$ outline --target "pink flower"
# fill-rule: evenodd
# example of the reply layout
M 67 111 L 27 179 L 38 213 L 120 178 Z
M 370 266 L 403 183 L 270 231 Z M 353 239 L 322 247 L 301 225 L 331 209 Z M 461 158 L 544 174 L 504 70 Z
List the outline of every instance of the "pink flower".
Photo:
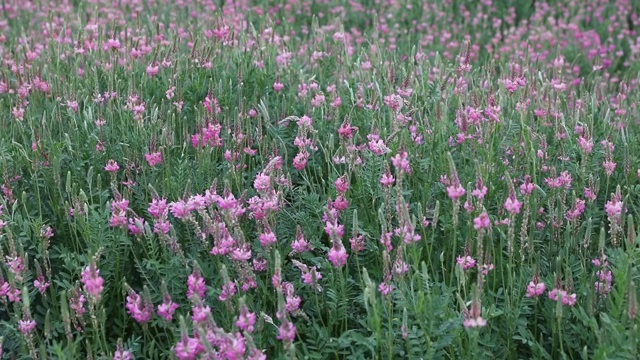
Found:
M 594 145 L 593 140 L 590 138 L 585 138 L 581 135 L 578 139 L 578 144 L 583 152 L 587 154 L 591 154 Z
M 221 293 L 218 298 L 221 301 L 225 302 L 229 300 L 235 295 L 237 291 L 235 282 L 231 281 L 229 283 L 223 284 Z
M 393 285 L 385 282 L 381 282 L 383 283 L 380 283 L 377 289 L 383 296 L 387 296 L 393 291 L 394 287 Z
M 294 240 L 293 240 L 291 244 L 292 252 L 294 254 L 298 254 L 306 252 L 311 250 L 311 247 L 309 243 L 305 239 L 301 229 L 299 225 L 296 231 L 296 235 Z
M 504 204 L 504 208 L 512 215 L 515 215 L 519 213 L 521 209 L 522 203 L 518 201 L 514 195 L 510 195 L 507 199 Z
M 476 262 L 472 257 L 467 255 L 468 256 L 461 257 L 463 256 L 458 256 L 457 259 L 457 263 L 463 270 L 467 270 L 472 268 L 475 266 Z
M 389 187 L 393 185 L 395 181 L 395 179 L 391 174 L 391 173 L 387 171 L 382 176 L 380 180 L 381 185 L 385 187 Z
M 147 75 L 151 78 L 152 78 L 158 74 L 160 69 L 158 65 L 154 66 L 150 64 L 150 65 L 147 66 L 146 71 Z
M 394 167 L 398 172 L 403 173 L 409 174 L 411 173 L 411 169 L 410 164 L 408 158 L 408 153 L 403 150 L 390 159 Z
M 113 173 L 119 170 L 120 169 L 118 165 L 118 163 L 113 160 L 109 160 L 106 165 L 105 168 L 106 171 L 109 172 Z
M 127 302 L 126 305 L 127 312 L 139 323 L 144 323 L 148 322 L 151 318 L 152 314 L 154 313 L 153 308 L 144 298 L 131 289 L 126 299 Z
M 474 225 L 474 229 L 479 230 L 488 228 L 490 224 L 489 215 L 485 212 L 483 212 L 477 217 L 473 220 Z
M 204 299 L 206 291 L 206 285 L 204 279 L 200 274 L 199 271 L 196 270 L 190 274 L 187 280 L 188 289 L 187 292 L 187 298 L 191 298 L 194 295 L 198 295 L 199 299 Z
M 259 236 L 259 239 L 262 246 L 265 249 L 276 243 L 277 243 L 277 238 L 275 234 L 270 230 L 267 230 L 267 231 Z
M 607 160 L 602 163 L 605 170 L 605 172 L 607 176 L 611 176 L 613 173 L 616 167 L 616 163 L 612 161 L 608 160 Z
M 484 327 L 487 323 L 485 319 L 484 319 L 480 316 L 476 317 L 478 318 L 469 318 L 464 320 L 462 325 L 466 328 Z
M 301 171 L 305 168 L 310 155 L 306 150 L 302 150 L 297 154 L 293 160 L 293 165 L 296 170 Z
M 284 321 L 278 329 L 278 334 L 277 339 L 281 340 L 285 342 L 291 342 L 295 339 L 296 329 L 295 325 L 290 321 Z
M 185 336 L 183 336 L 181 340 L 177 343 L 174 349 L 176 357 L 180 360 L 194 360 L 199 354 L 205 350 L 204 346 L 200 342 L 198 339 Z
M 251 333 L 254 331 L 254 326 L 256 322 L 256 314 L 249 311 L 249 309 L 243 304 L 240 309 L 240 313 L 236 322 L 236 326 L 242 330 Z
M 328 253 L 328 258 L 335 268 L 340 268 L 346 264 L 348 256 L 346 250 L 342 244 L 339 240 L 334 240 L 334 244 Z
M 449 198 L 455 201 L 456 200 L 460 198 L 466 194 L 466 190 L 458 183 L 459 184 L 453 184 L 447 187 L 446 186 L 447 193 Z
M 133 360 L 133 356 L 131 352 L 123 349 L 122 346 L 118 346 L 114 354 L 113 360 Z
M 276 93 L 279 93 L 282 89 L 283 91 L 284 86 L 283 84 L 279 82 L 275 82 L 273 85 L 273 88 Z
M 149 153 L 145 154 L 145 159 L 150 166 L 154 167 L 158 164 L 159 164 L 163 161 L 162 154 L 159 152 L 155 152 L 153 153 Z
M 34 330 L 36 326 L 37 325 L 35 321 L 27 318 L 22 319 L 24 320 L 19 320 L 18 323 L 18 327 L 21 333 L 26 336 Z
M 45 281 L 44 275 L 40 274 L 39 274 L 37 279 L 35 280 L 34 281 L 34 287 L 42 294 L 44 294 L 46 290 L 50 285 L 49 283 Z
M 546 285 L 544 283 L 535 281 L 531 281 L 528 285 L 526 291 L 526 297 L 535 297 L 533 298 L 540 296 L 544 293 L 546 289 Z
M 86 266 L 81 275 L 81 281 L 83 284 L 83 288 L 86 293 L 95 301 L 99 301 L 103 288 L 104 279 L 99 275 L 99 271 L 93 263 L 87 266 Z
M 334 183 L 336 189 L 339 193 L 343 194 L 347 192 L 349 187 L 349 184 L 346 178 L 346 176 L 340 176 Z
M 613 198 L 606 203 L 605 208 L 606 213 L 610 221 L 615 220 L 615 221 L 619 221 L 622 212 L 623 202 L 614 196 L 614 198 Z
M 121 43 L 117 39 L 111 38 L 104 42 L 103 46 L 103 50 L 106 51 L 112 50 L 117 50 L 121 47 Z
M 179 306 L 179 305 L 173 302 L 170 296 L 166 295 L 163 300 L 163 303 L 159 304 L 157 308 L 157 314 L 163 318 L 168 321 L 171 321 L 174 313 L 175 311 Z
M 486 186 L 482 185 L 478 186 L 477 184 L 476 187 L 472 192 L 471 195 L 478 198 L 479 199 L 483 199 L 486 195 L 488 191 L 488 189 Z
M 564 290 L 557 288 L 555 288 L 550 291 L 548 295 L 549 299 L 554 300 L 552 301 L 557 301 L 561 299 L 563 305 L 574 306 L 577 300 L 577 296 L 574 292 L 574 294 L 569 294 Z
M 192 307 L 192 318 L 193 322 L 197 324 L 201 324 L 205 322 L 211 312 L 211 308 L 207 305 L 197 305 Z

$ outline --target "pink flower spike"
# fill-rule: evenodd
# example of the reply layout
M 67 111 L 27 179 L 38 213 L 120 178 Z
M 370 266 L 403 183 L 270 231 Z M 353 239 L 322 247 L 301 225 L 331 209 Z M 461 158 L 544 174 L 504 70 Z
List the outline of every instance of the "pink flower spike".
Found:
M 149 165 L 149 166 L 154 167 L 162 162 L 163 160 L 162 154 L 159 152 L 155 152 L 153 153 L 149 153 L 145 154 L 145 159 Z
M 111 159 L 107 162 L 107 163 L 104 169 L 108 172 L 113 173 L 114 173 L 120 169 L 118 163 Z
M 473 220 L 475 230 L 485 229 L 489 227 L 490 223 L 490 220 L 488 215 L 485 211 Z

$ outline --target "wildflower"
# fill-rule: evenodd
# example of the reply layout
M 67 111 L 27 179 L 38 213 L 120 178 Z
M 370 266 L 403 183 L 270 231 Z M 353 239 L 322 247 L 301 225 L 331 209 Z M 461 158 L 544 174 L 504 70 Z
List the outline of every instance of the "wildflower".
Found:
M 549 292 L 548 296 L 550 300 L 557 301 L 561 301 L 563 305 L 567 306 L 574 306 L 577 300 L 577 296 L 575 293 L 571 294 L 564 290 L 559 288 L 554 288 Z
M 262 247 L 266 249 L 270 247 L 272 245 L 277 243 L 277 238 L 275 234 L 269 229 L 266 230 L 266 231 L 259 236 L 259 240 Z
M 380 283 L 377 289 L 383 296 L 387 296 L 393 291 L 394 287 L 393 285 L 386 282 L 381 282 L 383 283 Z
M 463 325 L 466 328 L 471 328 L 482 327 L 486 326 L 487 322 L 483 317 L 482 319 L 481 303 L 476 289 L 476 293 L 474 296 L 471 306 L 471 310 L 463 309 L 464 316 Z
M 328 254 L 328 258 L 335 268 L 340 268 L 346 264 L 348 256 L 344 247 L 339 239 L 333 241 L 333 247 L 329 250 Z
M 35 321 L 31 319 L 25 318 L 22 319 L 24 320 L 19 320 L 18 323 L 18 327 L 21 333 L 26 336 L 34 330 L 36 326 L 37 325 Z
M 151 78 L 159 74 L 160 69 L 158 65 L 153 65 L 151 64 L 147 66 L 146 71 L 147 75 Z
M 474 224 L 474 229 L 479 230 L 488 228 L 490 224 L 489 216 L 486 212 L 482 212 L 478 217 L 474 218 L 473 222 Z
M 110 159 L 104 169 L 108 172 L 114 173 L 115 172 L 119 170 L 120 168 L 118 164 L 118 163 L 113 160 Z
M 154 153 L 149 153 L 145 154 L 145 159 L 149 165 L 149 166 L 154 167 L 159 164 L 163 161 L 162 154 L 159 152 L 152 152 Z
M 546 285 L 542 282 L 538 282 L 538 281 L 539 280 L 535 279 L 528 284 L 526 291 L 526 297 L 530 297 L 534 298 L 540 296 L 544 293 L 546 289 Z
M 210 314 L 211 314 L 211 308 L 207 305 L 199 304 L 192 307 L 192 319 L 194 323 L 201 324 L 205 322 Z
M 127 312 L 139 323 L 145 323 L 149 321 L 153 313 L 153 307 L 149 305 L 147 300 L 142 297 L 142 296 L 131 289 L 126 299 L 127 302 L 126 305 Z
M 301 171 L 305 168 L 310 155 L 306 150 L 301 150 L 295 157 L 293 161 L 293 165 L 296 170 Z
M 281 340 L 285 342 L 291 342 L 295 339 L 296 329 L 295 325 L 289 320 L 285 321 L 285 323 L 284 321 L 278 329 L 278 332 L 277 339 Z
M 191 299 L 193 295 L 197 295 L 200 299 L 204 299 L 206 291 L 206 285 L 204 279 L 198 270 L 194 270 L 188 277 L 187 282 L 188 287 L 187 294 L 187 298 Z
M 235 282 L 231 281 L 227 282 L 229 283 L 223 284 L 221 294 L 220 294 L 218 299 L 221 301 L 225 302 L 229 300 L 235 295 L 237 291 Z
M 113 360 L 133 360 L 133 356 L 131 352 L 126 350 L 122 347 L 122 344 L 118 344 L 116 350 L 114 354 Z
M 390 159 L 394 167 L 397 171 L 401 173 L 409 174 L 411 173 L 411 169 L 410 164 L 408 158 L 408 153 L 403 150 Z
M 384 187 L 388 187 L 392 186 L 395 182 L 395 179 L 388 170 L 382 176 L 380 180 L 380 182 Z
M 519 213 L 521 209 L 522 203 L 518 201 L 514 194 L 511 194 L 507 199 L 504 204 L 504 209 L 512 215 L 515 215 Z
M 99 274 L 99 269 L 97 269 L 94 263 L 89 264 L 91 265 L 86 266 L 81 275 L 81 281 L 83 284 L 83 289 L 95 302 L 99 302 L 103 287 L 104 280 Z
M 608 160 L 605 160 L 602 165 L 605 170 L 605 172 L 607 176 L 611 176 L 613 173 L 616 167 L 616 163 L 612 161 Z
M 243 303 L 240 307 L 240 313 L 237 320 L 235 324 L 242 330 L 251 333 L 254 331 L 254 327 L 256 322 L 256 314 L 249 311 L 246 305 Z
M 334 183 L 335 187 L 338 192 L 342 194 L 346 193 L 349 187 L 349 184 L 346 178 L 346 175 L 339 177 Z
M 157 310 L 157 314 L 163 318 L 168 321 L 172 321 L 173 315 L 175 311 L 179 306 L 178 304 L 174 303 L 169 295 L 165 295 L 162 303 L 158 305 Z
M 294 240 L 292 241 L 291 246 L 292 250 L 292 254 L 300 254 L 311 250 L 311 246 L 306 240 L 299 225 L 298 224 L 296 231 L 296 235 Z
M 185 336 L 182 336 L 181 340 L 176 344 L 174 349 L 176 357 L 180 360 L 194 360 L 199 354 L 205 350 L 203 346 L 198 339 Z
M 458 256 L 457 259 L 457 263 L 463 270 L 467 270 L 472 268 L 475 266 L 476 262 L 472 257 L 467 255 L 468 256 L 461 257 L 463 256 Z
M 34 280 L 34 287 L 42 294 L 44 294 L 46 290 L 50 285 L 50 283 L 46 282 L 46 281 L 43 274 L 38 274 L 38 276 L 36 280 Z

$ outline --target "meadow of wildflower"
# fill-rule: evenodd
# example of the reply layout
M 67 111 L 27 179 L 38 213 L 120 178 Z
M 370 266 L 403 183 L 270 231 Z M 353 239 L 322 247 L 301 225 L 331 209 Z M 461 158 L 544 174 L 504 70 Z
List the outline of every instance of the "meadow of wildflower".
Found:
M 0 18 L 0 359 L 639 359 L 638 299 L 640 251 L 636 235 L 640 212 L 640 82 L 640 3 L 630 0 L 480 0 L 288 0 L 117 0 L 2 0 Z

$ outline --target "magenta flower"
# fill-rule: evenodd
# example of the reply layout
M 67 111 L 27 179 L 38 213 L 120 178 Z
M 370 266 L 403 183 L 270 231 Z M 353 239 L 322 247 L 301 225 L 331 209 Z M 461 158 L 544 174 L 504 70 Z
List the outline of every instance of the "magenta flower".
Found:
M 198 295 L 199 299 L 204 299 L 206 291 L 206 285 L 203 277 L 201 276 L 199 271 L 195 270 L 189 276 L 187 280 L 188 289 L 187 292 L 187 298 L 191 298 L 194 295 Z
M 577 296 L 574 292 L 574 294 L 569 294 L 564 290 L 557 288 L 555 288 L 550 291 L 548 295 L 549 299 L 554 300 L 552 301 L 557 301 L 561 300 L 563 305 L 567 306 L 574 306 L 577 300 Z
M 163 161 L 163 158 L 161 152 L 152 152 L 154 153 L 149 153 L 145 154 L 145 159 L 150 166 L 154 167 L 159 164 Z
M 277 243 L 277 238 L 275 234 L 270 230 L 268 230 L 264 233 L 263 233 L 259 236 L 259 240 L 263 248 L 267 249 L 267 248 L 276 243 Z
M 208 305 L 204 305 L 200 304 L 202 305 L 197 305 L 192 307 L 192 319 L 194 323 L 201 324 L 207 321 L 208 317 L 211 313 L 211 309 Z
M 31 333 L 35 328 L 37 324 L 34 320 L 29 319 L 25 317 L 23 320 L 19 320 L 18 323 L 18 327 L 21 333 L 26 336 L 27 335 Z
M 43 274 L 39 274 L 36 280 L 34 280 L 34 287 L 42 294 L 44 294 L 46 290 L 50 285 L 50 283 L 46 282 L 46 281 Z
M 402 150 L 397 154 L 393 157 L 391 159 L 392 164 L 396 170 L 397 171 L 401 173 L 409 174 L 411 173 L 411 169 L 410 164 L 408 158 L 408 154 L 406 151 Z
M 295 325 L 290 321 L 284 321 L 278 329 L 278 334 L 277 339 L 281 340 L 285 342 L 291 342 L 295 339 L 296 329 Z
M 343 194 L 347 192 L 349 187 L 349 184 L 345 175 L 338 178 L 334 183 L 336 189 L 339 193 Z
M 222 288 L 221 293 L 218 298 L 221 301 L 225 302 L 229 300 L 236 294 L 237 290 L 235 282 L 231 281 L 223 285 Z
M 236 326 L 242 330 L 251 333 L 254 331 L 254 326 L 256 322 L 256 314 L 249 311 L 249 309 L 243 304 L 240 308 L 240 313 L 236 322 Z
M 520 214 L 519 213 L 521 209 L 522 205 L 523 204 L 519 201 L 518 201 L 514 195 L 510 195 L 507 199 L 504 204 L 504 209 L 512 215 Z
M 485 211 L 478 216 L 478 217 L 474 218 L 473 222 L 474 224 L 474 229 L 479 230 L 488 228 L 490 224 L 490 220 L 488 215 Z
M 113 160 L 108 160 L 108 161 L 104 169 L 108 172 L 114 173 L 115 172 L 119 170 L 120 168 L 118 164 L 118 163 Z
M 159 74 L 160 68 L 158 65 L 153 65 L 151 64 L 147 66 L 146 71 L 147 75 L 151 78 Z
M 131 289 L 126 299 L 127 300 L 126 307 L 128 313 L 139 323 L 145 323 L 149 321 L 154 312 L 153 310 L 153 306 L 148 303 L 144 298 Z
M 346 250 L 342 244 L 339 240 L 334 240 L 334 244 L 328 253 L 328 258 L 335 268 L 340 268 L 346 264 L 348 256 Z
M 123 349 L 122 346 L 118 346 L 114 354 L 113 360 L 133 360 L 133 356 L 131 352 Z
M 99 271 L 93 263 L 85 267 L 81 274 L 81 281 L 83 284 L 83 289 L 94 301 L 98 302 L 100 298 L 103 288 L 104 279 L 99 275 Z
M 391 174 L 391 173 L 387 171 L 382 176 L 380 180 L 381 185 L 385 187 L 389 187 L 393 185 L 395 183 L 395 179 Z
M 165 296 L 163 300 L 163 303 L 159 304 L 157 308 L 157 314 L 163 318 L 168 321 L 171 321 L 174 313 L 175 311 L 179 306 L 179 305 L 173 302 L 170 296 Z
M 181 340 L 176 344 L 174 349 L 176 357 L 180 360 L 194 360 L 199 354 L 205 350 L 204 346 L 200 342 L 198 339 L 185 336 L 183 336 Z
M 446 187 L 447 193 L 449 198 L 455 201 L 456 200 L 460 198 L 466 194 L 466 190 L 458 183 L 459 184 L 453 184 L 449 186 Z
M 457 263 L 463 270 L 467 270 L 472 268 L 476 265 L 476 260 L 472 258 L 473 257 L 466 255 L 468 256 L 461 257 L 463 256 L 458 256 L 457 259 Z
M 541 282 L 537 282 L 535 279 L 528 284 L 526 291 L 526 297 L 530 297 L 534 298 L 540 296 L 545 293 L 546 287 L 545 283 Z

